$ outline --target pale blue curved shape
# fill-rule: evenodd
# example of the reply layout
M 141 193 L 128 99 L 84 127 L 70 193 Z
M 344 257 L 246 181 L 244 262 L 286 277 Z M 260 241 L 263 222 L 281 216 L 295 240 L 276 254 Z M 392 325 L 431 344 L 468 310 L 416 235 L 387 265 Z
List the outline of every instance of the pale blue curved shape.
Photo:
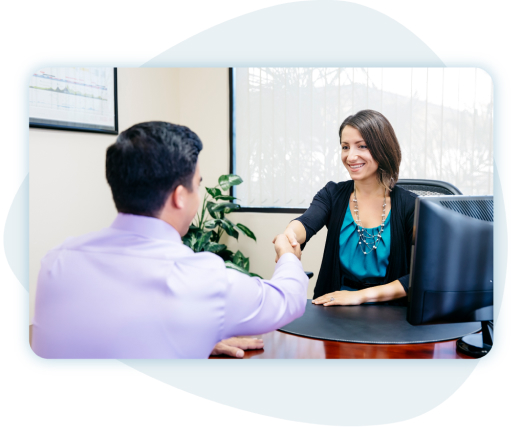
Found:
M 240 409 L 288 420 L 327 425 L 377 425 L 407 420 L 433 409 L 453 394 L 465 381 L 479 362 L 475 360 L 313 360 L 244 360 L 181 361 L 171 360 L 121 360 L 127 365 L 151 377 L 195 395 Z M 360 5 L 343 2 L 323 1 L 293 3 L 272 7 L 237 18 L 209 29 L 171 48 L 149 61 L 144 66 L 328 66 L 445 66 L 429 47 L 403 26 L 381 13 Z M 5 225 L 4 246 L 9 265 L 24 287 L 28 289 L 28 245 L 27 194 L 28 180 L 27 176 L 15 197 Z M 499 177 L 495 171 L 495 319 L 498 314 L 503 293 L 507 260 L 507 225 Z
M 376 360 L 255 360 L 155 361 L 138 360 L 123 362 L 139 371 L 170 385 L 198 396 L 236 408 L 282 419 L 323 425 L 366 426 L 390 423 L 406 420 L 423 414 L 439 405 L 461 386 L 477 365 L 479 361 L 421 360 L 398 360 L 394 361 Z
M 434 52 L 408 29 L 380 12 L 357 4 L 339 1 L 305 1 L 275 6 L 244 15 L 213 27 L 186 40 L 160 54 L 143 65 L 147 67 L 200 66 L 224 67 L 259 66 L 366 66 L 391 67 L 410 66 L 436 67 L 444 65 Z
M 24 179 L 17 192 L 9 210 L 4 229 L 4 249 L 7 261 L 11 269 L 24 288 L 29 292 L 29 174 L 27 174 Z

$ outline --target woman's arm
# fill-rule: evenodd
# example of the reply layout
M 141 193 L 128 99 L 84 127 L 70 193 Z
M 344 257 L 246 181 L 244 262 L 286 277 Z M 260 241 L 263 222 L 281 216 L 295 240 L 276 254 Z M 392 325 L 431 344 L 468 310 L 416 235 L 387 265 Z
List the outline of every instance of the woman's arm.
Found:
M 390 283 L 378 286 L 371 287 L 363 290 L 355 291 L 338 291 L 324 295 L 312 301 L 315 304 L 323 304 L 324 306 L 339 305 L 359 305 L 368 302 L 379 302 L 388 301 L 404 297 L 407 295 L 401 283 L 398 279 Z
M 290 243 L 294 247 L 299 244 L 303 244 L 306 240 L 306 231 L 303 225 L 300 221 L 294 220 L 293 219 L 287 227 L 284 233 L 287 237 Z
M 304 249 L 304 244 L 324 226 L 328 223 L 330 212 L 332 206 L 331 195 L 332 187 L 335 187 L 336 183 L 330 182 L 315 195 L 308 209 L 301 216 L 290 222 L 284 233 L 293 247 L 297 246 L 297 244 L 301 244 L 301 249 Z

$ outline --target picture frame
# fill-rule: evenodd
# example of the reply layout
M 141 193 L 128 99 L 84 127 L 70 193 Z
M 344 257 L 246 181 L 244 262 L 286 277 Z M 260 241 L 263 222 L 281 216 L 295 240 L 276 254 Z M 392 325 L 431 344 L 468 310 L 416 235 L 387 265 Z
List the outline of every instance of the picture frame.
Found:
M 110 67 L 47 67 L 35 71 L 31 76 L 29 86 L 29 127 L 36 128 L 99 133 L 117 135 L 118 131 L 117 85 L 117 69 Z

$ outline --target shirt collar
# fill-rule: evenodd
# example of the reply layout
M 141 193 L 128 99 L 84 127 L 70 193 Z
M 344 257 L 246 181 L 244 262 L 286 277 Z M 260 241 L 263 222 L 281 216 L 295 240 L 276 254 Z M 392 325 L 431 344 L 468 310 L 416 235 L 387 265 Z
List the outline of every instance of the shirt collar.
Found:
M 135 215 L 122 213 L 118 213 L 116 218 L 111 225 L 110 228 L 127 231 L 136 234 L 154 239 L 172 241 L 179 243 L 181 243 L 181 236 L 175 228 L 163 220 L 157 218 L 139 215 Z

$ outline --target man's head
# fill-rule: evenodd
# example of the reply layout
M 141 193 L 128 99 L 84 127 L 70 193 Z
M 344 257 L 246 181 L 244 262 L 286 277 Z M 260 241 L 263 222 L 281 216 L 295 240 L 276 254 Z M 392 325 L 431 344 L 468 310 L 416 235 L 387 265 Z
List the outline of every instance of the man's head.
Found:
M 198 136 L 186 127 L 164 122 L 148 122 L 135 125 L 120 134 L 115 143 L 108 147 L 106 157 L 106 177 L 112 191 L 113 198 L 118 212 L 155 217 L 163 219 L 164 214 L 172 214 L 176 212 L 182 227 L 188 221 L 187 228 L 196 212 L 199 199 L 197 188 L 194 188 L 194 181 L 200 182 L 198 163 L 198 155 L 202 148 L 202 144 Z M 195 207 L 195 211 L 190 220 L 186 219 Z

